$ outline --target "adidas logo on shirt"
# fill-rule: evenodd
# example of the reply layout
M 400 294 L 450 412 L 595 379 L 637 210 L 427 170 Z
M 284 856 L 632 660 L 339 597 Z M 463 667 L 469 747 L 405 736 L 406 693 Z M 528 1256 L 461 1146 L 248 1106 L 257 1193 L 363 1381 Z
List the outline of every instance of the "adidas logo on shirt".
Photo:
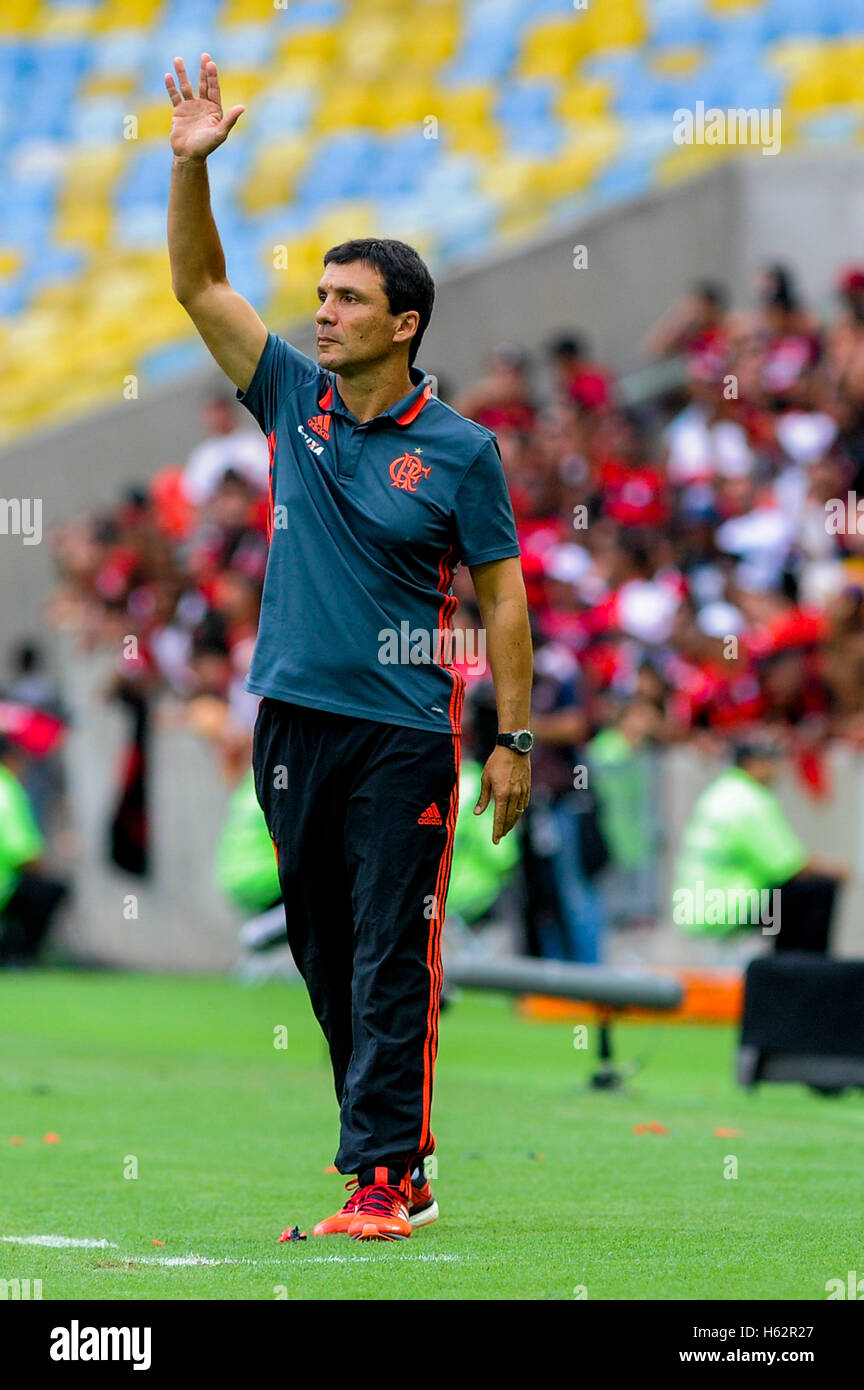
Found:
M 330 428 L 330 414 L 320 414 L 308 419 L 306 424 L 325 441 L 329 440 Z

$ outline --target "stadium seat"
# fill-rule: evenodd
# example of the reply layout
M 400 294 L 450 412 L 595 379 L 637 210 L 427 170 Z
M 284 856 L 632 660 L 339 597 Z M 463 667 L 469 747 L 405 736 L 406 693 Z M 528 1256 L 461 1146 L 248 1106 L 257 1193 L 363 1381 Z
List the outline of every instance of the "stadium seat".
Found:
M 296 0 L 280 9 L 268 0 L 5 0 L 0 5 L 0 256 L 0 316 L 27 331 L 16 342 L 46 341 L 80 311 L 95 266 L 116 255 L 111 267 L 129 278 L 135 304 L 165 288 L 164 225 L 170 158 L 166 140 L 171 117 L 162 76 L 179 52 L 193 71 L 203 47 L 220 63 L 224 100 L 248 109 L 211 164 L 212 201 L 227 255 L 252 294 L 268 296 L 279 311 L 303 305 L 300 276 L 320 265 L 320 238 L 343 239 L 351 209 L 361 209 L 369 226 L 406 227 L 434 253 L 437 265 L 525 236 L 571 209 L 600 205 L 685 176 L 730 153 L 721 147 L 669 148 L 669 118 L 676 108 L 695 104 L 785 109 L 784 138 L 819 146 L 860 138 L 859 74 L 864 68 L 864 0 L 610 0 L 575 9 L 571 0 Z M 54 408 L 50 373 L 64 368 L 48 350 L 39 363 L 43 410 Z M 291 245 L 296 275 L 273 272 L 272 247 Z M 186 332 L 181 320 L 153 315 L 145 331 Z M 170 340 L 144 347 L 155 362 L 170 361 Z M 117 323 L 99 296 L 91 323 Z M 35 396 L 22 402 L 17 420 L 39 409 Z M 32 99 L 50 85 L 53 101 Z

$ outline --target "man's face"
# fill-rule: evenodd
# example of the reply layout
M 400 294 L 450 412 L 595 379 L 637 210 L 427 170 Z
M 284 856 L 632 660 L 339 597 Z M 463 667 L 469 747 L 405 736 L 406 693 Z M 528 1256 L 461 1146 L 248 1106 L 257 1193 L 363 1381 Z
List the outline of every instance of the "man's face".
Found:
M 777 778 L 780 771 L 780 763 L 777 757 L 760 754 L 751 756 L 742 764 L 742 769 L 762 785 L 769 786 L 773 784 Z
M 410 340 L 419 321 L 419 315 L 413 310 L 395 315 L 391 314 L 383 281 L 377 269 L 358 261 L 343 265 L 332 263 L 326 266 L 318 287 L 320 306 L 315 316 L 318 357 L 321 366 L 344 375 L 350 375 L 384 360 Z

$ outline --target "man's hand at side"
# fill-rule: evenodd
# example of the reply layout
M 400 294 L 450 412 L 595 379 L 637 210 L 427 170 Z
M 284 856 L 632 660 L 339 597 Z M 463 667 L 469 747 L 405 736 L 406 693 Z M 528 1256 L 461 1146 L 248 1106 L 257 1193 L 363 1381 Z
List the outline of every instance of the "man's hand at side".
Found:
M 529 754 L 521 754 L 503 746 L 497 746 L 488 759 L 483 770 L 480 795 L 473 814 L 481 814 L 489 803 L 490 797 L 494 799 L 495 808 L 492 838 L 494 845 L 512 829 L 526 808 L 530 797 L 531 775 Z

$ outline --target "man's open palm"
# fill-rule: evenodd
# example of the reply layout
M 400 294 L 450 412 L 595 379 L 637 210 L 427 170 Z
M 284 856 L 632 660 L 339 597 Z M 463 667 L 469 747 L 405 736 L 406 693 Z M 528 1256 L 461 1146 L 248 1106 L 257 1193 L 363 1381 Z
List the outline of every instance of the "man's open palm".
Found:
M 245 108 L 241 106 L 233 107 L 227 114 L 223 114 L 216 62 L 205 52 L 201 58 L 198 96 L 196 98 L 182 58 L 175 58 L 174 63 L 179 90 L 171 73 L 165 75 L 165 85 L 174 107 L 170 135 L 170 142 L 174 155 L 183 158 L 204 159 L 223 142 Z

